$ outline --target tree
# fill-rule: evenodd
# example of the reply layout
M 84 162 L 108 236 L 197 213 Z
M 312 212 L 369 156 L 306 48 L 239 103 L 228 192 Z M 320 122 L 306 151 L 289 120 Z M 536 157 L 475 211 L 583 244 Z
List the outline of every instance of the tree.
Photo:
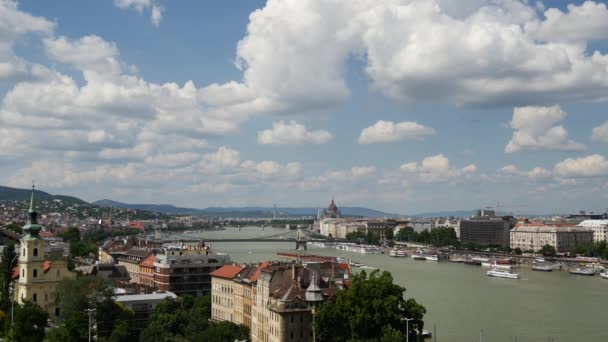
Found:
M 196 335 L 193 339 L 195 341 L 207 341 L 228 342 L 232 342 L 236 340 L 245 340 L 249 338 L 249 329 L 242 325 L 238 325 L 234 323 L 224 321 L 226 322 L 214 323 L 210 324 L 207 329 Z
M 10 290 L 12 281 L 12 277 L 13 269 L 16 266 L 17 260 L 15 252 L 14 244 L 10 243 L 5 246 L 2 256 L 2 262 L 0 262 L 0 292 L 1 290 L 0 299 L 0 309 L 7 313 L 9 309 L 11 301 L 10 298 Z
M 548 244 L 546 244 L 540 249 L 539 253 L 540 253 L 545 256 L 555 256 L 557 253 L 555 247 L 552 246 Z
M 148 326 L 140 333 L 140 341 L 176 342 L 177 341 L 227 341 L 231 342 L 237 339 L 246 339 L 249 335 L 249 330 L 247 327 L 228 322 L 224 322 L 215 324 L 208 321 L 211 315 L 211 298 L 209 294 L 205 296 L 197 298 L 186 296 L 175 299 L 169 298 L 158 304 Z
M 409 335 L 413 338 L 424 328 L 422 319 L 427 310 L 412 298 L 405 300 L 403 296 L 405 288 L 394 284 L 392 276 L 388 271 L 380 273 L 377 269 L 368 276 L 364 270 L 353 277 L 348 288 L 339 291 L 334 301 L 321 304 L 318 308 L 314 320 L 314 328 L 318 340 L 334 342 L 343 341 L 400 341 L 408 333 L 405 319 L 412 319 L 409 323 Z
M 392 228 L 387 228 L 385 234 L 386 240 L 393 240 L 394 238 L 394 232 Z
M 125 324 L 127 328 L 132 324 L 133 312 L 114 302 L 113 297 L 113 289 L 111 283 L 101 278 L 90 276 L 84 276 L 73 279 L 64 279 L 58 284 L 55 294 L 55 300 L 60 313 L 58 321 L 59 327 L 51 330 L 54 336 L 63 337 L 56 340 L 71 341 L 87 341 L 89 325 L 87 309 L 95 309 L 96 335 L 102 338 L 109 338 L 113 341 L 124 341 L 128 339 L 119 339 L 124 334 Z M 70 338 L 65 338 L 66 334 Z M 119 332 L 115 332 L 118 328 Z
M 522 255 L 522 253 L 523 253 L 521 248 L 517 247 L 519 248 L 516 248 L 512 251 L 517 255 Z
M 11 340 L 22 342 L 35 342 L 42 341 L 44 337 L 48 318 L 48 314 L 38 305 L 30 301 L 26 301 L 24 304 L 15 306 L 14 311 L 15 316 L 14 319 L 14 324 L 9 334 Z

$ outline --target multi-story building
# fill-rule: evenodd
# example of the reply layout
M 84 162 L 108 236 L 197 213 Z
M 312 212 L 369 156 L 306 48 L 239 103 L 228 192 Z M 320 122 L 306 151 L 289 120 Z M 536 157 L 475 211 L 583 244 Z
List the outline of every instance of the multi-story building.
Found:
M 18 304 L 22 304 L 26 301 L 31 301 L 37 304 L 41 307 L 52 317 L 59 315 L 59 310 L 55 305 L 54 295 L 55 289 L 59 282 L 66 278 L 75 278 L 76 274 L 68 270 L 67 265 L 67 260 L 61 256 L 51 259 L 45 258 L 45 242 L 38 236 L 42 228 L 37 221 L 38 214 L 34 209 L 34 189 L 32 189 L 28 223 L 23 228 L 23 236 L 20 241 L 19 260 L 18 268 L 12 278 L 16 280 L 14 299 Z
M 156 257 L 154 253 L 151 253 L 140 261 L 139 266 L 139 276 L 138 283 L 144 286 L 146 289 L 151 290 L 155 288 L 154 275 L 154 263 Z
M 212 273 L 213 280 L 212 295 L 212 319 L 218 321 L 227 320 L 250 327 L 251 341 L 255 342 L 302 341 L 313 341 L 313 309 L 320 302 L 334 297 L 338 289 L 342 287 L 350 272 L 347 264 L 338 264 L 332 261 L 318 262 L 290 263 L 273 262 L 256 265 L 227 265 Z
M 237 295 L 235 291 L 236 284 L 233 281 L 237 274 L 248 266 L 232 264 L 230 265 L 226 265 L 210 273 L 212 280 L 212 312 L 211 319 L 218 321 L 228 321 L 235 322 L 242 321 L 242 304 L 238 305 L 241 310 L 237 309 L 240 314 L 240 319 L 235 319 L 235 304 Z
M 197 246 L 182 246 L 178 248 L 168 248 L 156 254 L 154 265 L 154 279 L 156 288 L 162 291 L 169 291 L 181 295 L 203 296 L 211 291 L 211 278 L 210 273 L 226 264 L 230 263 L 230 256 L 222 254 L 215 254 L 202 243 Z
M 337 238 L 338 237 L 339 225 L 346 222 L 344 219 L 338 218 L 325 218 L 320 221 L 320 234 L 325 236 Z
M 474 243 L 480 245 L 492 246 L 509 247 L 510 245 L 510 229 L 514 226 L 515 222 L 514 218 L 509 216 L 501 217 L 490 216 L 492 215 L 487 213 L 485 217 L 479 214 L 469 219 L 464 219 L 460 221 L 460 240 L 465 243 Z
M 577 246 L 582 243 L 592 242 L 594 238 L 594 234 L 592 230 L 588 228 L 570 225 L 548 225 L 541 223 L 531 223 L 529 224 L 518 224 L 510 231 L 510 245 L 512 249 L 518 248 L 524 251 L 531 251 L 538 252 L 544 245 L 549 245 L 554 247 L 558 253 L 573 252 Z
M 608 241 L 608 219 L 604 219 L 600 220 L 585 220 L 578 224 L 578 226 L 588 228 L 592 230 L 594 234 L 594 241 L 597 242 L 604 241 Z
M 141 249 L 133 247 L 129 249 L 123 254 L 118 257 L 118 265 L 122 265 L 126 268 L 129 273 L 132 283 L 139 284 L 140 282 L 140 264 L 142 260 L 149 256 L 152 252 L 148 249 Z
M 163 292 L 160 293 L 116 296 L 115 302 L 122 304 L 134 313 L 133 324 L 130 328 L 132 332 L 139 332 L 147 326 L 157 304 L 168 298 L 177 298 L 176 294 L 169 292 Z

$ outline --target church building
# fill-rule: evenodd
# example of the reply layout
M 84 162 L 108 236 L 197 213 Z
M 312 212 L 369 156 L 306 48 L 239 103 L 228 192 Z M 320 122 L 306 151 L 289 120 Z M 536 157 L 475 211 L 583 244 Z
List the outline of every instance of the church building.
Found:
M 23 228 L 23 236 L 20 241 L 20 250 L 18 267 L 13 275 L 16 282 L 15 287 L 15 301 L 20 304 L 26 301 L 32 301 L 44 309 L 52 317 L 57 316 L 59 312 L 55 305 L 54 292 L 57 285 L 63 278 L 75 278 L 77 274 L 67 269 L 67 260 L 60 258 L 49 260 L 45 258 L 44 247 L 44 240 L 38 235 L 42 228 L 38 223 L 37 218 L 38 214 L 34 209 L 34 188 L 32 185 L 32 192 L 29 213 L 29 221 Z

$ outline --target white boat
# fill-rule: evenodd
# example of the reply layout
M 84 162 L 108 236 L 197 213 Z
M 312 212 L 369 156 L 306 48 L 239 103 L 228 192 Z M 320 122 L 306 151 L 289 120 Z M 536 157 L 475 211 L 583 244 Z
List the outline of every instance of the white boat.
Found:
M 389 256 L 394 257 L 407 257 L 408 255 L 406 251 L 405 250 L 397 249 L 391 249 L 389 252 Z
M 437 261 L 439 260 L 437 255 L 426 255 L 425 258 L 428 261 Z
M 532 270 L 537 271 L 549 272 L 553 271 L 553 266 L 551 265 L 534 265 L 533 267 L 532 265 Z
M 608 272 L 606 271 L 600 273 L 600 277 L 605 278 L 603 279 L 608 279 Z
M 509 272 L 511 271 L 508 271 L 493 269 L 491 270 L 486 272 L 487 275 L 493 277 L 505 278 L 514 279 L 519 279 L 519 274 L 513 273 Z
M 482 267 L 492 267 L 493 265 L 493 263 L 489 261 L 482 261 L 481 264 Z
M 421 254 L 412 254 L 412 259 L 417 260 L 426 260 L 426 256 Z
M 595 275 L 596 271 L 595 269 L 589 268 L 577 268 L 573 270 L 570 270 L 569 274 L 582 275 L 591 276 Z

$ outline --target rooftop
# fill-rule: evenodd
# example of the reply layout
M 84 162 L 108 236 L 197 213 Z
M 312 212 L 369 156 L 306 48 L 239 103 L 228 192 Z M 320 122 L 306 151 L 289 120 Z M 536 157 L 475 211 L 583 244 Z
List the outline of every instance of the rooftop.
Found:
M 246 266 L 240 265 L 233 264 L 229 265 L 225 265 L 218 269 L 210 273 L 211 276 L 216 277 L 228 279 L 232 279 Z

